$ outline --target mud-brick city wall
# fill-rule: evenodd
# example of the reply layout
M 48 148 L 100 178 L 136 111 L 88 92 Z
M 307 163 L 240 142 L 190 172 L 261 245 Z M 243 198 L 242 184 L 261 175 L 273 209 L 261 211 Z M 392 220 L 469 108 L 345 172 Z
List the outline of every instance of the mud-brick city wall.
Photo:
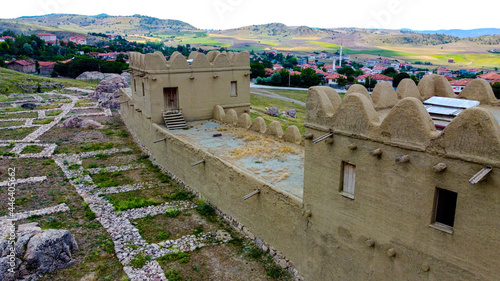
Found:
M 235 166 L 214 156 L 179 138 L 172 134 L 162 125 L 154 124 L 140 112 L 135 111 L 132 102 L 122 104 L 120 112 L 123 118 L 129 128 L 133 128 L 132 132 L 136 138 L 149 152 L 154 158 L 155 162 L 176 176 L 224 213 L 229 215 L 250 230 L 253 234 L 267 243 L 295 263 L 296 268 L 299 272 L 303 270 L 296 265 L 304 264 L 302 261 L 310 250 L 305 248 L 303 243 L 308 221 L 303 217 L 302 200 L 279 190 Z M 256 189 L 260 189 L 261 193 L 245 201 L 241 198 Z M 191 167 L 190 164 L 202 159 L 206 160 L 204 164 Z M 153 141 L 165 138 L 165 141 L 154 144 Z
M 306 141 L 304 192 L 304 208 L 311 211 L 310 223 L 312 227 L 307 231 L 305 242 L 309 250 L 321 249 L 308 258 L 316 262 L 309 262 L 314 280 L 495 280 L 500 276 L 499 241 L 500 185 L 498 142 L 499 136 L 498 125 L 490 113 L 478 108 L 466 110 L 453 120 L 443 132 L 436 132 L 428 114 L 420 101 L 412 98 L 401 100 L 380 124 L 372 105 L 366 97 L 360 94 L 347 95 L 339 104 L 334 104 L 337 99 L 331 99 L 320 89 L 309 92 L 308 106 L 319 111 L 307 111 L 306 132 L 314 138 L 334 132 L 332 139 L 315 144 L 310 140 Z M 434 223 L 434 214 L 437 188 L 454 191 L 457 195 L 453 229 L 445 228 Z M 355 166 L 355 188 L 352 196 L 343 194 L 345 162 Z M 486 166 L 493 166 L 493 171 L 482 181 L 472 186 L 468 181 Z M 435 169 L 436 164 L 446 164 L 446 169 Z

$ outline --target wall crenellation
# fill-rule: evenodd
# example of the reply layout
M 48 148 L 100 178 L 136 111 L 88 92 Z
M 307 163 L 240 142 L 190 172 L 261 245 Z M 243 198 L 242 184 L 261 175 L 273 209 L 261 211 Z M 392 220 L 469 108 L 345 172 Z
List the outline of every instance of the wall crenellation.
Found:
M 340 102 L 340 98 L 336 92 L 325 87 L 311 87 L 308 94 L 306 118 L 306 127 L 322 128 L 326 131 L 330 129 L 336 133 L 354 137 L 370 139 L 379 142 L 457 158 L 469 159 L 478 162 L 487 162 L 491 164 L 500 165 L 500 127 L 497 121 L 490 111 L 479 107 L 467 109 L 460 114 L 441 132 L 437 132 L 431 117 L 420 100 L 413 97 L 404 98 L 398 101 L 385 118 L 381 120 L 372 102 L 362 93 L 350 93 Z M 383 92 L 378 94 L 384 96 Z
M 246 52 L 242 52 L 236 53 L 228 52 L 210 51 L 207 55 L 197 52 L 192 52 L 187 59 L 180 52 L 174 52 L 168 61 L 161 52 L 143 54 L 136 52 L 130 52 L 130 68 L 133 70 L 148 72 L 155 71 L 188 71 L 213 69 L 213 71 L 222 70 L 226 70 L 229 68 L 248 68 L 249 54 Z

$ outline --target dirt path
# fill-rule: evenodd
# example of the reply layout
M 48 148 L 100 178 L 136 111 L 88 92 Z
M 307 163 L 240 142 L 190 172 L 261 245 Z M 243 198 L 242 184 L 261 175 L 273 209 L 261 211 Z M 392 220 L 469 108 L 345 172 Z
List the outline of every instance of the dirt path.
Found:
M 275 93 L 261 89 L 251 88 L 251 94 L 253 94 L 257 95 L 271 98 L 278 99 L 298 104 L 305 107 L 306 105 L 306 103 L 291 98 L 285 97 Z

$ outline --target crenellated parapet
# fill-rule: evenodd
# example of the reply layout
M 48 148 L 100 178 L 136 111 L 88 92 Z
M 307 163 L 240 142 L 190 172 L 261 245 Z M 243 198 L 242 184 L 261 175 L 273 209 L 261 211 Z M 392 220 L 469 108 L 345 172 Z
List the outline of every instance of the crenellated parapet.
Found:
M 383 119 L 375 109 L 374 104 L 362 93 L 351 93 L 342 100 L 336 92 L 319 87 L 313 87 L 309 89 L 306 113 L 306 127 L 326 133 L 330 131 L 334 133 L 355 138 L 372 140 L 381 143 L 456 158 L 468 159 L 474 161 L 500 164 L 500 127 L 498 122 L 489 110 L 482 108 L 474 108 L 468 109 L 459 114 L 442 132 L 437 132 L 431 117 L 420 100 L 412 97 L 402 99 L 395 105 Z
M 206 55 L 198 52 L 192 52 L 187 59 L 180 52 L 174 52 L 167 61 L 163 54 L 159 52 L 144 54 L 133 52 L 130 53 L 130 69 L 143 72 L 166 73 L 170 72 L 201 71 L 213 70 L 214 71 L 220 70 L 241 69 L 249 69 L 249 54 L 246 52 L 237 53 L 212 51 Z

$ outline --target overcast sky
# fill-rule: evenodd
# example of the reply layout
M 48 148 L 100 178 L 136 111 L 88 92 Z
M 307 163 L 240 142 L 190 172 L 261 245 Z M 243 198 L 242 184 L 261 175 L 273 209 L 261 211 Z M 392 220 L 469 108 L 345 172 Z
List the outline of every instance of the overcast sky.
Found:
M 66 13 L 92 15 L 103 13 L 114 15 L 124 15 L 141 14 L 166 19 L 176 19 L 181 20 L 203 29 L 224 29 L 235 28 L 248 25 L 279 22 L 292 26 L 302 25 L 325 28 L 342 27 L 378 28 L 393 29 L 410 28 L 416 30 L 494 28 L 500 28 L 498 1 L 488 0 L 476 2 L 425 0 L 365 0 L 343 1 L 319 1 L 315 0 L 301 1 L 282 0 L 278 1 L 260 0 L 247 1 L 239 0 L 201 0 L 173 1 L 165 0 L 161 1 L 143 0 L 138 1 L 72 0 L 4 0 L 1 5 L 0 18 L 10 18 L 57 13 Z

